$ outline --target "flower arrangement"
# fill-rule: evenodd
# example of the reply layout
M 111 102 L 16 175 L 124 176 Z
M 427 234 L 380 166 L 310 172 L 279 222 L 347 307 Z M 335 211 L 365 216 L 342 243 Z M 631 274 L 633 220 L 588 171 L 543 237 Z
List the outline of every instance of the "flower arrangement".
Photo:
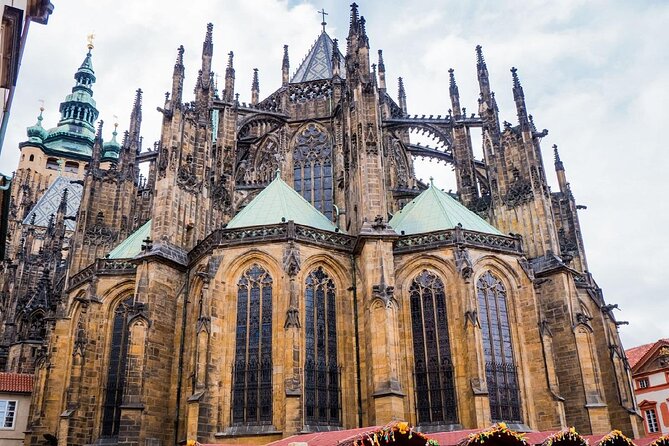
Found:
M 400 422 L 388 425 L 378 430 L 359 434 L 352 442 L 352 446 L 385 446 L 396 442 L 400 437 L 404 437 L 409 440 L 413 440 L 417 444 L 423 444 L 423 440 L 425 446 L 439 446 L 438 442 L 417 431 L 406 422 Z
M 552 446 L 556 444 L 564 443 L 568 443 L 583 446 L 588 446 L 588 441 L 584 438 L 578 434 L 574 427 L 570 427 L 570 428 L 556 433 L 548 437 L 542 444 L 542 446 Z
M 514 439 L 518 444 L 526 446 L 527 444 L 524 434 L 515 432 L 507 427 L 506 423 L 501 422 L 494 425 L 490 428 L 484 431 L 469 434 L 468 436 L 461 444 L 471 445 L 482 444 L 486 443 L 489 439 L 497 437 L 505 437 Z
M 651 443 L 650 444 L 649 446 L 669 446 L 669 435 L 664 435 L 666 436 L 662 436 Z
M 618 446 L 620 445 L 635 446 L 634 443 L 619 430 L 613 430 L 602 438 L 597 444 L 597 446 Z

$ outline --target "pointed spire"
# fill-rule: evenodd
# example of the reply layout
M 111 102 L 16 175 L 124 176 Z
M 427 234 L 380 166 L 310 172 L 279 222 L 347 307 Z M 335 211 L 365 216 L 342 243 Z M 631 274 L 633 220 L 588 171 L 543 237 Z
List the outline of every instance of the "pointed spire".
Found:
M 516 106 L 519 123 L 522 131 L 529 131 L 530 129 L 529 119 L 527 113 L 525 102 L 523 89 L 520 83 L 517 73 L 517 69 L 513 66 L 511 70 L 513 82 L 513 91 L 514 99 Z
M 213 53 L 213 48 L 212 35 L 213 25 L 212 23 L 208 23 L 205 37 L 205 41 L 203 43 L 203 55 L 207 55 L 211 56 Z
M 137 88 L 130 119 L 130 124 L 129 128 L 130 138 L 130 147 L 127 148 L 134 152 L 138 152 L 142 149 L 139 144 L 142 119 L 142 96 L 143 92 L 141 88 Z
M 386 80 L 385 73 L 386 73 L 384 61 L 383 57 L 383 53 L 381 49 L 379 49 L 378 52 L 378 64 L 379 84 L 379 88 L 385 90 L 386 88 Z
M 455 69 L 451 68 L 448 70 L 449 74 L 449 90 L 453 114 L 455 118 L 459 118 L 462 114 L 462 110 L 460 106 L 459 89 L 458 89 L 454 75 L 454 70 Z
M 359 19 L 358 6 L 355 2 L 350 5 L 351 9 L 350 19 L 349 36 L 353 34 L 358 32 L 359 26 Z
M 283 48 L 284 49 L 282 65 L 282 85 L 284 86 L 288 85 L 289 81 L 289 69 L 290 63 L 289 65 L 288 45 L 284 45 Z
M 57 211 L 59 216 L 61 215 L 64 216 L 66 215 L 67 209 L 68 190 L 66 187 L 63 191 L 63 192 L 59 206 Z
M 185 71 L 183 62 L 184 48 L 181 44 L 178 48 L 177 56 L 174 68 L 173 74 L 172 95 L 171 93 L 172 101 L 172 105 L 180 106 L 182 101 L 183 88 L 184 76 Z
M 492 97 L 487 67 L 484 58 L 481 45 L 476 45 L 477 75 L 480 90 L 482 105 L 488 108 L 492 108 Z
M 403 114 L 406 116 L 407 112 L 406 94 L 402 76 L 397 79 L 399 80 L 398 81 L 399 86 L 398 91 L 399 105 L 402 110 Z
M 256 105 L 258 103 L 259 99 L 259 85 L 258 72 L 258 68 L 254 68 L 253 70 L 252 91 L 252 102 L 251 100 L 252 105 Z
M 377 75 L 376 64 L 372 64 L 371 66 L 372 68 L 371 79 L 372 85 L 377 86 Z
M 332 63 L 332 70 L 333 76 L 340 76 L 341 70 L 340 66 L 341 64 L 341 60 L 340 53 L 338 45 L 338 39 L 333 39 L 333 48 L 331 61 Z
M 555 167 L 556 171 L 560 170 L 564 170 L 564 166 L 560 158 L 560 156 L 558 150 L 558 146 L 554 144 L 552 147 L 554 151 L 554 159 Z
M 103 146 L 102 134 L 103 124 L 103 120 L 99 120 L 98 126 L 94 142 L 89 170 L 88 172 L 91 173 L 98 170 L 100 166 L 100 162 L 102 154 Z
M 226 69 L 225 77 L 225 81 L 224 100 L 228 101 L 232 101 L 235 96 L 234 94 L 234 90 L 235 70 L 233 64 L 234 54 L 231 50 L 228 55 L 228 63 Z

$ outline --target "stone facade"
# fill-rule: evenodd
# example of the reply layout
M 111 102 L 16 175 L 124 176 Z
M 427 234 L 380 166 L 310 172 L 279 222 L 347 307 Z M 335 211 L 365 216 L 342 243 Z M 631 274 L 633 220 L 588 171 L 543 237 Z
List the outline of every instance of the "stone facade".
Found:
M 230 52 L 222 92 L 214 85 L 212 25 L 207 28 L 193 102 L 183 102 L 183 47 L 179 48 L 169 95 L 159 110 L 163 116 L 161 139 L 152 151 L 140 152 L 141 90 L 137 94 L 128 133 L 118 148 L 102 142 L 102 126 L 90 141 L 87 170 L 76 175 L 83 189 L 74 230 L 65 230 L 67 193 L 42 238 L 57 269 L 43 267 L 45 254 L 32 244 L 31 225 L 17 218 L 12 234 L 24 234 L 5 262 L 3 324 L 6 367 L 36 371 L 36 387 L 26 444 L 38 444 L 47 433 L 61 444 L 167 445 L 189 438 L 210 443 L 263 443 L 300 432 L 370 426 L 402 418 L 426 431 L 484 427 L 495 421 L 506 421 L 519 429 L 553 430 L 573 425 L 582 433 L 609 431 L 613 426 L 637 437 L 639 421 L 616 321 L 586 266 L 575 202 L 556 151 L 560 192 L 549 191 L 540 146 L 542 136 L 527 113 L 522 87 L 514 68 L 512 78 L 519 123 L 501 125 L 481 48 L 475 50 L 481 96 L 478 116 L 464 114 L 453 71 L 450 75 L 451 112 L 443 117 L 408 116 L 404 86 L 400 78 L 398 103 L 387 92 L 383 55 L 372 67 L 365 23 L 354 3 L 345 55 L 324 30 L 292 80 L 288 52 L 284 46 L 283 86 L 260 101 L 258 73 L 254 72 L 252 104 L 239 103 L 235 89 L 234 55 Z M 429 192 L 446 203 L 453 199 L 414 178 L 412 156 L 427 156 L 450 162 L 455 168 L 462 219 L 424 232 L 393 227 L 392 220 L 415 197 Z M 252 212 L 255 200 L 277 174 L 310 203 L 311 212 L 261 225 L 236 227 L 233 217 Z M 21 337 L 12 325 L 15 319 L 28 316 L 22 278 L 28 272 L 45 278 L 30 293 L 44 296 L 36 339 Z M 443 145 L 437 149 L 411 144 L 409 134 L 415 130 L 430 133 Z M 470 131 L 483 128 L 484 160 L 474 159 Z M 312 212 L 325 214 L 333 229 L 316 227 Z M 133 232 L 151 219 L 150 236 L 140 240 Z M 46 152 L 49 148 L 37 143 L 23 145 L 22 151 Z M 149 163 L 148 180 L 139 179 L 138 164 Z M 24 181 L 19 177 L 13 199 L 20 204 Z M 31 355 L 21 349 L 28 339 L 36 346 Z M 436 208 L 421 220 L 442 219 Z M 124 257 L 108 255 L 112 249 L 132 253 Z M 19 174 L 37 178 L 21 164 Z M 26 201 L 23 218 L 31 215 Z

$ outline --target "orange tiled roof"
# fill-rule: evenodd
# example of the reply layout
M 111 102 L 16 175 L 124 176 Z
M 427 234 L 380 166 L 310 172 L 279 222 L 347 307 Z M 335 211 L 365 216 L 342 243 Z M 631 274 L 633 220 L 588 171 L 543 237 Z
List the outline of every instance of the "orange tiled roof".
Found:
M 27 393 L 31 393 L 33 390 L 34 376 L 30 374 L 10 373 L 0 372 L 0 392 Z
M 634 368 L 636 365 L 651 349 L 654 346 L 659 342 L 669 342 L 669 338 L 664 338 L 652 343 L 650 343 L 639 346 L 626 350 L 626 355 L 629 362 L 630 368 Z

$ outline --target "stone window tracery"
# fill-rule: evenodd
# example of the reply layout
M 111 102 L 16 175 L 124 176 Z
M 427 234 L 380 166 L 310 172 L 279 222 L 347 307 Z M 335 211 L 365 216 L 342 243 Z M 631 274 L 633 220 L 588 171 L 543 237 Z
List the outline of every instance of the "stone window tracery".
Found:
M 503 421 L 522 422 L 521 415 L 519 387 L 516 367 L 514 359 L 505 287 L 499 278 L 487 271 L 477 280 L 477 293 L 486 367 L 486 378 L 489 394 L 491 417 L 493 421 Z
M 233 375 L 232 416 L 234 424 L 271 424 L 272 418 L 272 279 L 268 272 L 256 263 L 244 272 L 238 282 L 235 357 Z
M 305 374 L 305 423 L 309 425 L 340 425 L 340 420 L 340 380 L 337 355 L 336 310 L 335 304 L 336 292 L 334 281 L 319 267 L 308 275 L 305 282 Z
M 309 124 L 305 130 L 298 136 L 293 154 L 294 170 L 294 188 L 299 193 L 317 209 L 332 220 L 333 215 L 333 182 L 332 149 L 329 135 L 321 130 L 314 124 Z
M 413 281 L 409 290 L 410 298 L 416 391 L 416 403 L 418 423 L 422 425 L 432 424 L 457 423 L 456 401 L 448 329 L 445 293 L 443 282 L 437 275 L 424 269 Z
M 119 304 L 114 313 L 111 343 L 110 348 L 106 387 L 104 392 L 105 398 L 103 409 L 102 426 L 102 437 L 109 437 L 118 435 L 120 422 L 122 398 L 125 385 L 125 372 L 129 339 L 128 320 L 128 315 L 132 305 L 133 298 L 129 297 Z

